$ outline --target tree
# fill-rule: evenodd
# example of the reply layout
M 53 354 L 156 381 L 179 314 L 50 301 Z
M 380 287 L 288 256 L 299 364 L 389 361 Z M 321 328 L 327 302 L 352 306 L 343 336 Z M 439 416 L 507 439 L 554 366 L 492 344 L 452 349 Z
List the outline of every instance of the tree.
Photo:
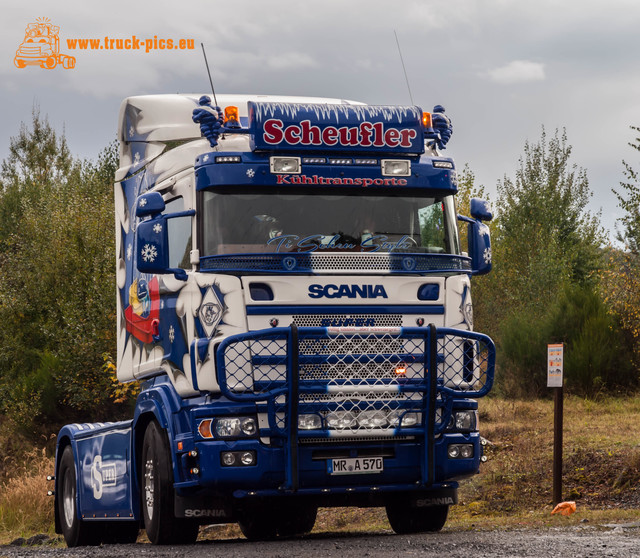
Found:
M 493 271 L 482 294 L 490 301 L 488 314 L 493 322 L 491 332 L 500 348 L 501 388 L 510 395 L 543 394 L 546 369 L 544 348 L 548 342 L 566 341 L 571 362 L 589 365 L 588 371 L 581 370 L 576 363 L 567 375 L 575 392 L 588 393 L 588 383 L 597 377 L 600 386 L 615 386 L 615 369 L 612 359 L 607 360 L 607 348 L 595 343 L 589 346 L 586 340 L 602 325 L 610 333 L 616 324 L 605 319 L 602 314 L 603 303 L 597 287 L 604 237 L 598 215 L 592 215 L 586 210 L 591 194 L 586 172 L 570 162 L 572 148 L 568 143 L 565 130 L 549 138 L 544 129 L 538 143 L 526 143 L 514 178 L 505 177 L 498 185 L 497 218 L 493 234 Z M 584 321 L 574 322 L 562 320 L 565 315 L 580 316 Z M 589 315 L 585 317 L 578 307 L 586 301 Z M 604 370 L 595 370 L 602 362 L 610 364 Z M 572 347 L 580 347 L 582 361 Z
M 47 117 L 41 117 L 39 107 L 35 105 L 32 111 L 32 126 L 30 130 L 23 122 L 18 136 L 11 139 L 8 158 L 0 166 L 0 248 L 16 229 L 22 216 L 22 205 L 25 200 L 35 201 L 36 197 L 46 195 L 53 185 L 64 183 L 73 165 L 73 161 L 64 136 L 59 137 L 49 123 Z
M 526 142 L 514 181 L 506 176 L 498 185 L 498 210 L 500 218 L 496 233 L 496 240 L 502 260 L 499 271 L 504 298 L 512 309 L 526 307 L 539 316 L 563 286 L 569 283 L 583 284 L 594 281 L 596 271 L 600 264 L 600 250 L 605 235 L 599 224 L 599 216 L 590 214 L 586 209 L 591 196 L 586 171 L 569 164 L 572 148 L 568 143 L 565 130 L 560 136 L 557 131 L 549 140 L 543 127 L 540 142 L 533 144 Z
M 23 125 L 18 138 L 12 138 L 9 158 L 2 163 L 2 191 L 0 195 L 0 214 L 9 214 L 15 223 L 5 230 L 0 247 L 0 348 L 0 409 L 25 426 L 38 419 L 59 420 L 91 414 L 95 418 L 106 417 L 113 413 L 109 397 L 113 389 L 110 377 L 103 372 L 104 354 L 115 355 L 114 242 L 112 233 L 113 221 L 112 181 L 117 162 L 116 148 L 113 144 L 103 151 L 97 162 L 75 160 L 69 155 L 64 136 L 58 139 L 53 129 L 34 111 L 31 130 Z
M 617 235 L 617 239 L 624 244 L 626 248 L 636 255 L 640 254 L 640 185 L 638 173 L 631 165 L 623 160 L 625 182 L 621 182 L 622 192 L 612 189 L 613 193 L 617 197 L 619 206 L 624 210 L 625 215 L 619 220 L 623 227 L 623 231 L 618 231 Z M 636 137 L 634 141 L 628 144 L 637 151 L 640 151 L 640 137 Z M 640 128 L 633 126 L 630 128 L 640 133 Z

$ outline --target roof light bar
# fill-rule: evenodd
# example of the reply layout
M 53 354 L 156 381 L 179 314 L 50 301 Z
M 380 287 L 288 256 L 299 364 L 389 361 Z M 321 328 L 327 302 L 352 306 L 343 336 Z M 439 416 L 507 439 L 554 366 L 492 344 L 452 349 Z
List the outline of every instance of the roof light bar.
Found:
M 216 156 L 215 158 L 215 162 L 218 163 L 240 163 L 241 161 L 241 156 Z
M 302 160 L 303 164 L 326 164 L 327 161 L 325 157 L 304 157 Z
M 329 161 L 330 164 L 339 165 L 349 165 L 353 163 L 353 160 L 350 158 L 330 158 Z

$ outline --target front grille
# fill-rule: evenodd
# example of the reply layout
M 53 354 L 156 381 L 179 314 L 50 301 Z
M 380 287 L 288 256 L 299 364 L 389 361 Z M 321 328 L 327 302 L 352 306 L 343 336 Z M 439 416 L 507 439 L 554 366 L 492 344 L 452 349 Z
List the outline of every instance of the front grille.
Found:
M 334 315 L 328 314 L 326 315 L 293 315 L 292 318 L 294 323 L 299 327 L 398 327 L 402 326 L 402 315 L 398 314 L 356 314 Z

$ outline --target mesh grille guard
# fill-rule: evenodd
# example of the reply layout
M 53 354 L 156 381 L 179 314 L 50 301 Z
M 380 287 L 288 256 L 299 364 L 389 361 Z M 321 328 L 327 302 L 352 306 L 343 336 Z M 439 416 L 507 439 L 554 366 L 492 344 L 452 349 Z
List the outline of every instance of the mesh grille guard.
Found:
M 296 437 L 367 438 L 385 436 L 424 435 L 429 421 L 433 421 L 434 434 L 442 432 L 448 423 L 454 397 L 481 397 L 489 392 L 493 383 L 495 360 L 495 345 L 486 335 L 454 329 L 384 327 L 342 328 L 298 327 L 292 323 L 291 327 L 256 331 L 230 337 L 221 342 L 216 355 L 219 384 L 224 395 L 237 402 L 254 401 L 269 418 L 269 428 L 262 435 L 290 438 L 292 429 L 297 430 L 298 420 L 289 421 L 286 416 L 317 415 L 323 427 L 296 432 Z M 437 376 L 430 375 L 434 358 L 437 364 Z

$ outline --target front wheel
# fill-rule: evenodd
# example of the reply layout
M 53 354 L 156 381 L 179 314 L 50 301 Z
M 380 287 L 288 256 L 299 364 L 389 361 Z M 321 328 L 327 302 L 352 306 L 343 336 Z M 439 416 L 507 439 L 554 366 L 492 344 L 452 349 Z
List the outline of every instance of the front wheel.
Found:
M 386 511 L 389 522 L 395 533 L 400 534 L 408 534 L 426 532 L 433 532 L 440 531 L 444 526 L 447 520 L 449 505 L 443 505 L 421 508 L 415 508 L 411 507 L 405 503 L 395 503 L 386 505 Z
M 149 424 L 145 432 L 141 456 L 141 472 L 142 506 L 145 529 L 149 539 L 154 544 L 193 544 L 197 538 L 199 525 L 193 521 L 175 518 L 174 513 L 174 497 L 172 465 L 167 438 L 165 433 L 155 421 Z
M 96 545 L 101 543 L 101 524 L 82 521 L 78 516 L 76 485 L 77 487 L 75 465 L 72 447 L 66 445 L 61 458 L 58 473 L 58 487 L 59 495 L 57 500 L 58 512 L 65 541 L 69 547 Z

